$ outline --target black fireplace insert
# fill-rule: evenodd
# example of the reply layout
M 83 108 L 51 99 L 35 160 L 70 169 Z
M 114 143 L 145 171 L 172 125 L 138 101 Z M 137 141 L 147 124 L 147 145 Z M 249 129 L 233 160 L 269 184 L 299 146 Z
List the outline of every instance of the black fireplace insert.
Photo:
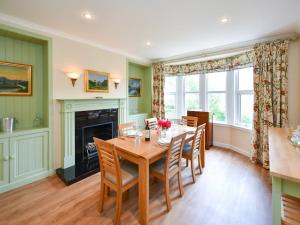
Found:
M 57 173 L 60 178 L 68 185 L 80 180 L 95 173 L 99 171 L 99 163 L 97 151 L 93 142 L 93 137 L 96 137 L 100 139 L 107 140 L 117 137 L 118 113 L 118 109 L 102 109 L 104 110 L 83 111 L 75 112 L 75 165 L 71 167 L 64 169 L 57 169 Z

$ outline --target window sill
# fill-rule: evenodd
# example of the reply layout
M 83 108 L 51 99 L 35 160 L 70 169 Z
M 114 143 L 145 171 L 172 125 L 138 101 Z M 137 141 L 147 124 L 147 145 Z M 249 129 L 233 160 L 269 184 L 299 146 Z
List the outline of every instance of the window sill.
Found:
M 214 126 L 225 127 L 236 129 L 240 130 L 245 132 L 252 133 L 252 128 L 243 126 L 236 124 L 232 125 L 234 124 L 230 124 L 219 122 L 214 122 Z

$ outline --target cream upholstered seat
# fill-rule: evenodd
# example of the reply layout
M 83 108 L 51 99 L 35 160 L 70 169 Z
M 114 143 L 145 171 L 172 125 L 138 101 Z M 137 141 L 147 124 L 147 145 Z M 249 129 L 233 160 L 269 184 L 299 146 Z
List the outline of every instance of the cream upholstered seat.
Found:
M 162 159 L 161 157 L 161 159 L 157 161 L 152 164 L 151 164 L 150 168 L 150 172 L 154 172 L 158 173 L 162 175 L 164 174 L 165 163 L 166 159 L 164 156 Z
M 120 161 L 120 169 L 122 180 L 122 185 L 124 186 L 134 180 L 138 178 L 138 167 L 137 165 L 125 160 L 121 160 L 123 161 Z M 105 177 L 113 183 L 115 184 L 117 183 L 116 178 L 116 176 L 108 172 L 106 172 L 105 175 Z

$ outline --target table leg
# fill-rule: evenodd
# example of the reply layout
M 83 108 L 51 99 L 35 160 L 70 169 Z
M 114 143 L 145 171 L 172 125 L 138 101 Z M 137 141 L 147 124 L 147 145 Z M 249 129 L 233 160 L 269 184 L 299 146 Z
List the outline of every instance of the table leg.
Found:
M 139 217 L 140 224 L 144 225 L 148 225 L 149 223 L 149 164 L 148 160 L 144 159 L 141 159 L 139 163 L 139 207 L 140 219 Z
M 282 182 L 280 178 L 276 177 L 272 177 L 272 224 L 275 225 L 281 225 L 281 205 L 282 187 Z

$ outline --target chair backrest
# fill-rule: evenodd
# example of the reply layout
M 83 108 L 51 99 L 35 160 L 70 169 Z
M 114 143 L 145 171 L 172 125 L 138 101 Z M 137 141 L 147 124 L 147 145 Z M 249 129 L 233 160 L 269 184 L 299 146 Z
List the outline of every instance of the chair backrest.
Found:
M 206 123 L 203 124 L 197 127 L 196 132 L 195 130 L 195 134 L 194 136 L 192 145 L 193 153 L 195 153 L 199 151 L 200 151 L 201 145 L 201 141 L 204 140 L 205 136 L 205 129 Z
M 118 156 L 116 152 L 115 147 L 114 145 L 103 140 L 94 137 L 93 139 L 97 149 L 100 167 L 101 173 L 101 179 L 105 179 L 106 177 L 105 173 L 109 173 L 111 176 L 115 176 L 117 185 L 121 185 L 122 183 L 122 179 L 120 170 L 120 166 Z
M 177 169 L 181 169 L 181 166 L 182 150 L 185 142 L 186 134 L 185 132 L 184 134 L 182 134 L 172 138 L 172 139 L 167 152 L 167 157 L 165 167 L 165 174 Z
M 153 117 L 155 118 L 151 118 L 145 119 L 145 122 L 149 121 L 148 122 L 148 123 L 150 130 L 152 130 L 157 129 L 158 125 L 157 124 L 157 118 Z
M 188 116 L 182 116 L 182 120 L 183 124 L 184 124 L 188 126 L 195 127 L 197 127 L 198 117 Z
M 118 129 L 118 134 L 119 136 L 123 136 L 126 131 L 134 129 L 135 123 L 133 122 L 128 122 L 130 123 L 119 124 Z

